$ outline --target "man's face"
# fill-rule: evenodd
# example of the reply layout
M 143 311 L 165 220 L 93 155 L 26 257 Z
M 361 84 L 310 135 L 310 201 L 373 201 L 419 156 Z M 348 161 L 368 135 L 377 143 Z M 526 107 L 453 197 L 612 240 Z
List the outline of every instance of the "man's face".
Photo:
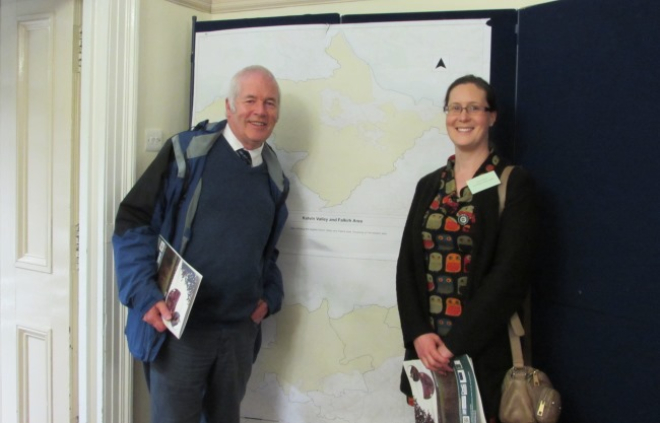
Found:
M 271 134 L 278 119 L 279 107 L 278 88 L 274 81 L 268 77 L 259 73 L 249 73 L 241 78 L 239 82 L 239 93 L 235 101 L 235 111 L 231 110 L 229 99 L 226 100 L 226 113 L 228 124 L 233 132 L 246 149 L 252 150 L 261 146 Z

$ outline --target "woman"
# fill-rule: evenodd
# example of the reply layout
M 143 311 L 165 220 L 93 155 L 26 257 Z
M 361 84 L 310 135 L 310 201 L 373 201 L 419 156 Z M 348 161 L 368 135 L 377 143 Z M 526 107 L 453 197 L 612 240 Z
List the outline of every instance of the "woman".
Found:
M 489 140 L 489 129 L 497 121 L 497 106 L 494 92 L 488 83 L 479 77 L 468 75 L 455 80 L 448 89 L 445 98 L 446 128 L 455 150 L 445 166 L 425 176 L 418 182 L 404 230 L 397 266 L 397 298 L 407 359 L 419 358 L 427 368 L 444 373 L 451 371 L 450 361 L 454 356 L 468 354 L 473 360 L 486 416 L 489 422 L 497 422 L 502 379 L 512 362 L 508 336 L 508 321 L 523 303 L 528 290 L 536 226 L 536 212 L 533 197 L 533 183 L 528 174 L 519 167 L 514 168 L 509 179 L 504 210 L 499 215 L 498 178 L 508 163 L 501 158 Z M 410 399 L 412 395 L 406 376 L 402 374 L 401 389 Z

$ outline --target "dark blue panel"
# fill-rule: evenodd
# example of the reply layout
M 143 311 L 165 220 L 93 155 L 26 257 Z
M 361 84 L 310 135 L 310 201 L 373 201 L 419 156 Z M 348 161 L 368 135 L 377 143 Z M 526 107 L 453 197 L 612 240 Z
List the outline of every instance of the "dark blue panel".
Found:
M 543 223 L 543 240 L 533 292 L 535 361 L 552 369 L 566 396 L 565 422 L 656 422 L 657 404 L 650 392 L 658 372 L 660 329 L 654 320 L 660 307 L 660 224 L 657 159 L 660 155 L 657 123 L 660 117 L 658 70 L 660 63 L 658 51 L 660 4 L 654 1 L 577 0 L 548 3 L 519 11 L 519 41 L 516 154 L 519 162 L 532 171 L 538 183 Z
M 546 304 L 541 315 L 535 311 L 533 333 L 543 335 L 533 336 L 534 364 L 546 372 L 562 396 L 563 409 L 561 421 L 569 423 L 617 423 L 621 422 L 654 423 L 658 421 L 657 379 L 660 374 L 660 339 L 652 321 L 643 324 L 612 314 L 604 314 L 587 310 Z
M 651 315 L 657 305 L 660 286 L 656 281 L 660 270 L 660 215 L 655 208 L 660 204 L 657 192 L 658 168 L 656 162 L 660 154 L 657 123 L 660 116 L 658 79 L 660 26 L 656 21 L 660 14 L 660 7 L 656 2 L 642 1 L 621 2 L 605 0 L 598 2 L 560 2 L 521 11 L 520 26 L 518 100 L 517 108 L 519 160 L 533 171 L 539 183 L 546 222 L 544 268 L 552 277 L 547 279 L 544 294 L 559 301 L 611 312 L 613 299 L 633 301 L 635 306 L 627 312 L 645 316 Z

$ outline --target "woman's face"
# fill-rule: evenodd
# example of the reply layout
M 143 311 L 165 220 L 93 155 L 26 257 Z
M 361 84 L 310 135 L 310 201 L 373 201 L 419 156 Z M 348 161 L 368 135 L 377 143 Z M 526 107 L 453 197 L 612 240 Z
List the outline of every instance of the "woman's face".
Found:
M 486 94 L 482 89 L 471 83 L 458 85 L 453 88 L 449 95 L 447 104 L 450 112 L 446 114 L 446 125 L 448 132 L 450 138 L 454 144 L 456 149 L 466 151 L 472 151 L 484 148 L 488 149 L 488 133 L 489 127 L 495 123 L 497 116 L 497 112 L 491 112 L 484 110 L 489 107 L 486 98 Z M 469 111 L 468 106 L 477 106 L 478 110 Z M 456 112 L 460 106 L 460 112 Z M 452 108 L 456 110 L 453 113 Z

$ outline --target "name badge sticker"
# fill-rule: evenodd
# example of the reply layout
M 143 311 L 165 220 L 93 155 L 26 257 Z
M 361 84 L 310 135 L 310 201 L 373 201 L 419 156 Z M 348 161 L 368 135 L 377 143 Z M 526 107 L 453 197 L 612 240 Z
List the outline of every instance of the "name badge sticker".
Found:
M 491 171 L 471 179 L 466 182 L 473 195 L 477 193 L 500 184 L 500 181 L 495 171 Z

